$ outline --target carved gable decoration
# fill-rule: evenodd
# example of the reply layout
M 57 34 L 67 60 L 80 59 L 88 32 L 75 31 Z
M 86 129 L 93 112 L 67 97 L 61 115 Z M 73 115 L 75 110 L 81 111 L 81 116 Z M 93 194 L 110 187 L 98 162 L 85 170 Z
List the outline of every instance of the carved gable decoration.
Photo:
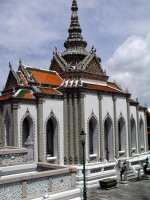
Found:
M 99 74 L 102 75 L 103 71 L 100 64 L 98 62 L 95 57 L 89 62 L 89 63 L 85 70 L 86 72 Z
M 18 85 L 17 82 L 17 81 L 13 74 L 11 70 L 10 70 L 7 80 L 5 87 L 5 90 L 10 89 Z
M 55 71 L 59 74 L 63 72 L 63 70 L 56 60 L 54 58 L 51 64 L 50 69 L 51 70 Z

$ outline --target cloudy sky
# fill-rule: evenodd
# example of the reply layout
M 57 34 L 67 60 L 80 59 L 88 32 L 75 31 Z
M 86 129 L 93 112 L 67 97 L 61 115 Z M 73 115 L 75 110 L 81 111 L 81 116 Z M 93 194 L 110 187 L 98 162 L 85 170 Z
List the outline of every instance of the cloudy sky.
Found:
M 107 75 L 110 76 L 110 81 L 116 81 L 124 89 L 128 88 L 130 93 L 132 93 L 132 98 L 135 99 L 138 97 L 140 104 L 144 105 L 146 101 L 150 107 L 150 23 L 150 0 L 78 0 L 78 5 L 79 9 L 78 14 L 83 36 L 88 43 L 87 50 L 90 50 L 93 44 L 97 50 L 97 54 L 102 60 L 102 67 L 107 70 Z M 1 75 L 0 82 L 0 89 L 1 91 L 7 78 L 9 70 L 8 62 L 11 62 L 13 68 L 17 71 L 19 64 L 19 57 L 22 61 L 26 66 L 27 65 L 39 68 L 49 68 L 54 48 L 56 45 L 60 53 L 64 50 L 63 44 L 68 36 L 68 30 L 70 23 L 72 0 L 26 0 L 22 1 L 16 0 L 0 0 L 0 71 Z

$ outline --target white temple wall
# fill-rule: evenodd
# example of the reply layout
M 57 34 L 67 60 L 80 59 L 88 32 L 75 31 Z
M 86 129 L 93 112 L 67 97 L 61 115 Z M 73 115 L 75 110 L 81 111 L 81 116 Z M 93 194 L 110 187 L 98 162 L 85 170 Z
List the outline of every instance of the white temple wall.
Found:
M 110 116 L 113 120 L 114 119 L 113 106 L 113 101 L 112 96 L 107 95 L 103 95 L 102 98 L 102 119 L 103 121 L 106 116 L 108 112 Z
M 64 128 L 63 113 L 64 112 L 63 109 L 63 100 L 55 99 L 44 99 L 43 104 L 43 128 L 44 130 L 44 125 L 46 120 L 49 115 L 50 115 L 51 111 L 53 111 L 54 115 L 55 115 L 59 122 L 60 128 L 59 126 L 60 134 L 60 144 L 58 144 L 59 147 L 57 148 L 60 148 L 60 161 L 59 159 L 60 164 L 63 164 L 64 160 L 64 136 L 63 132 Z

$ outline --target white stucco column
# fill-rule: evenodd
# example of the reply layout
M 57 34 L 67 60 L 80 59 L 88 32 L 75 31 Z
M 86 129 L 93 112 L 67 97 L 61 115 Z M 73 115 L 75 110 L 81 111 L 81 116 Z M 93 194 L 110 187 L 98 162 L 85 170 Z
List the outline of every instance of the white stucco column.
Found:
M 102 162 L 104 159 L 103 150 L 104 152 L 103 147 L 103 136 L 102 121 L 102 95 L 99 94 L 98 98 L 99 100 L 99 120 L 100 134 L 99 139 L 100 137 L 100 161 Z
M 2 141 L 3 127 L 3 123 L 4 125 L 3 118 L 3 105 L 0 105 L 0 148 L 2 145 Z
M 18 147 L 18 103 L 12 103 L 11 107 L 12 115 L 12 145 Z
M 114 147 L 115 151 L 115 158 L 118 158 L 119 157 L 118 144 L 118 136 L 117 125 L 116 110 L 116 101 L 117 99 L 114 95 L 113 98 L 113 104 L 114 118 L 114 137 L 115 143 L 114 141 L 115 149 Z
M 46 148 L 46 140 L 44 140 L 44 138 L 46 139 L 46 137 L 44 137 L 43 126 L 43 98 L 38 98 L 37 107 L 37 131 L 38 135 L 37 133 L 38 137 L 38 161 L 42 162 L 46 162 L 46 149 L 44 149 L 44 145 Z
M 137 153 L 141 153 L 141 148 L 140 141 L 140 137 L 139 124 L 139 112 L 138 105 L 136 105 L 136 111 L 137 125 L 137 135 L 136 133 L 137 137 Z
M 130 103 L 128 98 L 127 100 L 127 112 L 128 126 L 128 155 L 127 156 L 131 157 L 132 155 L 131 142 L 131 127 L 130 122 L 131 124 L 130 119 Z
M 146 111 L 144 112 L 144 116 L 145 124 L 144 122 L 145 126 L 145 131 L 144 129 L 145 137 L 145 151 L 148 152 L 148 139 L 147 126 L 147 120 Z

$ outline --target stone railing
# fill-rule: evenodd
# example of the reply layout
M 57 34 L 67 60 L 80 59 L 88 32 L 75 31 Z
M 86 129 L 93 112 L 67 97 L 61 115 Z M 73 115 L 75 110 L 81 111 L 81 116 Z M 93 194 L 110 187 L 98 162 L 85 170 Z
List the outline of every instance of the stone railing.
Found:
M 27 160 L 27 153 L 28 153 L 26 148 L 21 148 L 6 146 L 5 148 L 5 146 L 0 148 L 0 167 L 9 166 L 15 165 L 26 164 Z
M 110 162 L 112 163 L 105 162 L 101 162 L 103 163 L 86 164 L 86 183 L 88 188 L 91 187 L 97 187 L 99 185 L 98 180 L 99 180 L 110 177 L 112 178 L 116 178 L 116 162 Z M 82 187 L 83 185 L 83 175 L 82 173 L 83 167 L 82 165 L 78 167 L 77 168 L 76 183 L 78 187 Z
M 11 179 L 9 176 L 0 178 L 0 199 L 10 200 L 11 199 L 16 200 L 24 198 L 30 199 L 34 197 L 42 194 L 47 190 L 50 192 L 66 189 L 74 188 L 76 185 L 76 168 L 71 167 L 61 166 L 43 163 L 38 163 L 37 165 L 37 169 L 41 169 L 39 171 L 26 173 L 17 175 L 11 176 Z

